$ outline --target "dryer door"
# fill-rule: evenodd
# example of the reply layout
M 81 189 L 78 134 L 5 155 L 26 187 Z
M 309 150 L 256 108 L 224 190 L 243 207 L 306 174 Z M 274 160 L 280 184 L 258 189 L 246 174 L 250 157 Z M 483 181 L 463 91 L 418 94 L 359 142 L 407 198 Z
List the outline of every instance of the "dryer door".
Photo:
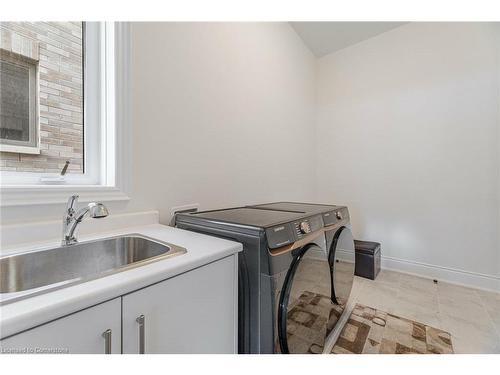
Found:
M 355 250 L 353 237 L 350 229 L 346 227 L 342 226 L 335 233 L 332 239 L 329 252 L 329 260 L 332 271 L 332 299 L 338 306 L 342 306 L 342 311 L 347 302 L 353 285 L 354 277 L 354 270 L 355 266 L 354 259 Z M 350 257 L 354 258 L 351 260 L 347 259 Z
M 330 318 L 332 314 L 332 310 L 335 306 L 331 299 L 331 270 L 326 252 L 315 244 L 309 244 L 299 250 L 295 256 L 287 273 L 280 296 L 278 312 L 278 333 L 281 352 L 294 354 L 311 353 L 322 353 L 325 340 L 331 330 Z

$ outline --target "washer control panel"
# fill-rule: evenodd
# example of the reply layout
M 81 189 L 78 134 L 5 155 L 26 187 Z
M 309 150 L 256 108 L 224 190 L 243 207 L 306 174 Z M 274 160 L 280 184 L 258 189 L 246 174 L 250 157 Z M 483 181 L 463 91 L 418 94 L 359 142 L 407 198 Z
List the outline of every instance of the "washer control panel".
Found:
M 266 229 L 266 233 L 268 246 L 272 249 L 288 245 L 307 236 L 308 235 L 323 228 L 323 220 L 321 215 L 317 215 L 299 220 L 298 221 L 287 223 Z

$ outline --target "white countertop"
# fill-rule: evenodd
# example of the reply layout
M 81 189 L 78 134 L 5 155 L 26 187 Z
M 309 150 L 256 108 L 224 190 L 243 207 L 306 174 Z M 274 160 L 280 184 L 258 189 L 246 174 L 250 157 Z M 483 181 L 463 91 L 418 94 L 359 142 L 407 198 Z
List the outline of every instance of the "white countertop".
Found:
M 0 339 L 83 309 L 123 295 L 152 284 L 234 254 L 242 250 L 242 245 L 238 243 L 158 224 L 150 224 L 113 230 L 91 235 L 80 236 L 79 240 L 83 241 L 135 233 L 180 246 L 187 249 L 187 253 L 162 260 L 132 269 L 101 278 L 4 305 L 0 307 Z M 46 241 L 35 246 L 41 249 L 60 246 L 59 241 Z

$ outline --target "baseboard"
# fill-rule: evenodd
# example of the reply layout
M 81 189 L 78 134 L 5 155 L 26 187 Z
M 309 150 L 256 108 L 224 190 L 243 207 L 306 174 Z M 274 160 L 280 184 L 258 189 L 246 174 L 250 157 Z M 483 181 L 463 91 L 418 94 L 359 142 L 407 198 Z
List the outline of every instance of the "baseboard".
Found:
M 426 278 L 435 279 L 439 281 L 447 282 L 468 287 L 491 291 L 500 292 L 500 277 L 446 267 L 419 262 L 401 259 L 393 257 L 381 256 L 381 268 L 409 274 Z M 350 261 L 354 258 L 352 251 L 338 250 L 338 255 L 340 259 Z

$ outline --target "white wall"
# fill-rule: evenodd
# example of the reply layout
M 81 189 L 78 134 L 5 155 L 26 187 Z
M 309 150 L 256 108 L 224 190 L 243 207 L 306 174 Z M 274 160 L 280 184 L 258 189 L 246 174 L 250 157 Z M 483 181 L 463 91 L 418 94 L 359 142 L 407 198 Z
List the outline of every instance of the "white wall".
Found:
M 466 280 L 468 272 L 500 276 L 499 239 L 499 50 L 499 26 L 491 24 L 411 23 L 322 58 L 318 62 L 318 117 L 317 121 L 318 177 L 318 200 L 349 205 L 355 237 L 382 242 L 383 255 L 411 263 L 386 259 L 385 264 L 419 272 L 429 268 L 414 262 L 467 271 L 457 281 Z M 452 275 L 449 270 L 433 268 L 431 275 Z M 492 287 L 495 282 L 493 277 L 486 286 Z
M 314 164 L 312 131 L 315 111 L 315 58 L 288 23 L 132 23 L 132 67 L 133 163 L 129 171 L 132 176 L 131 200 L 127 203 L 108 202 L 111 213 L 156 209 L 160 210 L 161 222 L 169 223 L 171 207 L 191 203 L 199 203 L 202 209 L 232 206 L 283 199 L 310 200 L 314 198 Z M 34 208 L 12 207 L 1 208 L 2 224 L 13 222 L 60 218 L 64 205 L 49 205 Z
M 206 209 L 285 199 L 309 200 L 313 198 L 314 159 L 312 130 L 315 110 L 315 61 L 313 56 L 288 24 L 284 23 L 193 23 L 139 23 L 132 26 L 133 45 L 134 179 L 133 206 L 140 208 L 159 208 L 162 220 L 167 221 L 171 206 L 196 202 Z

